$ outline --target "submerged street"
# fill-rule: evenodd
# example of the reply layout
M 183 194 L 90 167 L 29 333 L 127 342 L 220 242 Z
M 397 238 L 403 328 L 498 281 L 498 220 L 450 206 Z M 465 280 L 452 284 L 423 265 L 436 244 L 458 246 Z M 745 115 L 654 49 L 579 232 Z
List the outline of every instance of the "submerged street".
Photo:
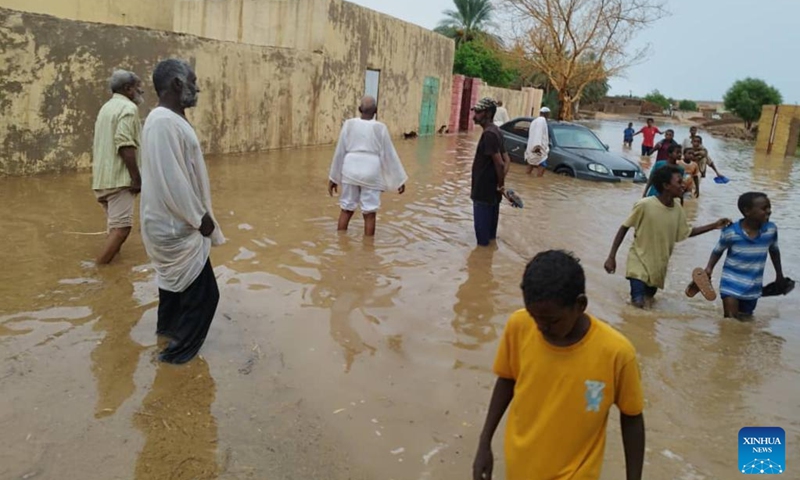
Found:
M 644 477 L 654 480 L 734 479 L 737 431 L 746 425 L 780 426 L 786 430 L 790 463 L 796 463 L 800 429 L 800 339 L 800 295 L 762 299 L 752 324 L 722 318 L 722 306 L 683 294 L 693 268 L 705 265 L 719 234 L 714 232 L 677 245 L 665 289 L 650 312 L 628 306 L 628 284 L 621 272 L 607 276 L 602 267 L 615 233 L 642 192 L 643 185 L 593 183 L 552 175 L 530 178 L 522 165 L 513 165 L 506 184 L 524 199 L 525 209 L 501 208 L 498 249 L 476 249 L 469 196 L 470 170 L 478 136 L 436 136 L 395 142 L 410 179 L 406 194 L 385 193 L 374 241 L 364 241 L 359 214 L 346 235 L 336 234 L 337 203 L 325 191 L 333 146 L 207 158 L 217 218 L 229 242 L 211 253 L 221 293 L 219 308 L 200 357 L 184 367 L 158 364 L 155 331 L 157 290 L 137 226 L 112 266 L 98 269 L 91 261 L 104 239 L 105 219 L 90 190 L 91 172 L 0 179 L 0 201 L 6 207 L 0 223 L 7 244 L 0 252 L 0 429 L 0 479 L 395 479 L 468 479 L 494 381 L 491 365 L 507 316 L 523 306 L 519 285 L 525 262 L 542 249 L 573 250 L 586 268 L 590 312 L 613 325 L 632 341 L 640 355 L 646 403 L 647 451 Z M 800 277 L 800 211 L 800 173 L 795 160 L 754 156 L 751 145 L 714 139 L 702 131 L 707 149 L 730 184 L 718 185 L 706 177 L 700 200 L 687 200 L 686 209 L 692 223 L 708 223 L 720 217 L 741 218 L 735 203 L 740 194 L 754 189 L 770 195 L 787 276 Z M 624 466 L 616 409 L 611 417 L 603 479 L 622 479 Z M 623 122 L 587 122 L 612 149 L 638 162 L 638 138 L 633 151 L 622 151 Z M 502 431 L 495 436 L 496 473 L 503 478 Z M 623 266 L 632 233 L 617 260 Z M 680 142 L 689 129 L 675 126 Z M 775 279 L 770 263 L 764 281 Z

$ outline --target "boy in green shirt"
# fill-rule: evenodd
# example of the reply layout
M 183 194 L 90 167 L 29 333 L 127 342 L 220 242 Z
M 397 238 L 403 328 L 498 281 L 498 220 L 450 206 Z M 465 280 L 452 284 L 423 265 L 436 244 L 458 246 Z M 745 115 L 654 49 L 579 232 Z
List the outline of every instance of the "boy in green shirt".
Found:
M 682 172 L 676 166 L 669 165 L 660 168 L 653 174 L 652 182 L 659 195 L 645 198 L 636 203 L 631 214 L 620 228 L 614 240 L 609 256 L 604 265 L 606 271 L 612 275 L 616 270 L 616 255 L 629 229 L 634 227 L 635 237 L 629 253 L 626 270 L 626 277 L 630 283 L 632 305 L 642 308 L 653 299 L 659 289 L 663 289 L 669 260 L 676 243 L 695 236 L 726 227 L 732 222 L 728 219 L 721 219 L 711 224 L 694 228 L 690 226 L 680 202 L 674 200 L 682 198 L 685 190 Z

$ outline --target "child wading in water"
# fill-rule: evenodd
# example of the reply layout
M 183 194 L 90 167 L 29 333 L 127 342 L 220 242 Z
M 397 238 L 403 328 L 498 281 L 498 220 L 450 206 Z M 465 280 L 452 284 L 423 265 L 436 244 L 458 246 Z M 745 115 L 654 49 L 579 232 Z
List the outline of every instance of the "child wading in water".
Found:
M 658 160 L 651 169 L 650 176 L 644 190 L 643 197 L 648 197 L 657 196 L 659 193 L 655 187 L 653 181 L 654 176 L 657 171 L 663 167 L 669 165 L 678 168 L 682 174 L 685 174 L 685 170 L 681 163 L 682 150 L 680 145 L 675 144 L 668 147 L 666 160 Z
M 684 169 L 685 175 L 685 186 L 686 192 L 685 197 L 699 196 L 699 193 L 697 185 L 699 180 L 699 168 L 697 164 L 694 160 L 693 151 L 690 149 L 684 151 L 684 158 L 683 162 L 679 162 L 678 166 Z
M 624 130 L 624 146 L 631 149 L 633 141 L 635 132 L 635 131 L 633 127 L 633 123 L 629 123 L 628 128 Z
M 494 459 L 491 444 L 496 429 L 510 404 L 505 437 L 506 480 L 599 479 L 603 461 L 608 415 L 613 404 L 621 411 L 621 426 L 628 480 L 641 480 L 645 450 L 645 431 L 643 415 L 643 395 L 635 349 L 625 337 L 610 326 L 586 313 L 588 301 L 585 291 L 585 274 L 577 258 L 563 251 L 547 251 L 538 254 L 526 267 L 521 286 L 525 308 L 514 313 L 509 319 L 499 346 L 494 366 L 497 379 L 473 468 L 473 480 L 492 479 Z
M 695 178 L 696 190 L 696 195 L 699 199 L 700 193 L 700 182 L 701 178 L 705 178 L 707 167 L 711 167 L 719 178 L 722 176 L 709 156 L 707 150 L 703 145 L 703 140 L 701 136 L 696 135 L 692 137 L 692 155 L 693 159 L 698 166 L 699 176 Z
M 766 194 L 758 192 L 750 192 L 742 195 L 738 201 L 738 207 L 744 218 L 724 229 L 717 244 L 710 257 L 705 273 L 711 278 L 713 271 L 725 251 L 728 255 L 723 267 L 720 288 L 724 311 L 724 316 L 740 319 L 746 319 L 752 316 L 757 305 L 758 299 L 762 296 L 763 278 L 767 255 L 771 258 L 776 274 L 776 284 L 785 291 L 787 280 L 783 275 L 780 251 L 778 247 L 778 233 L 777 226 L 769 221 L 771 214 L 771 203 Z
M 653 174 L 652 182 L 659 195 L 645 198 L 636 203 L 631 214 L 618 231 L 605 264 L 605 269 L 610 275 L 616 272 L 616 255 L 629 229 L 635 228 L 635 237 L 628 256 L 626 271 L 626 277 L 630 283 L 631 304 L 641 309 L 656 296 L 658 289 L 663 289 L 669 261 L 676 243 L 695 236 L 728 226 L 732 222 L 727 219 L 721 219 L 714 223 L 700 227 L 693 228 L 689 225 L 684 211 L 677 199 L 681 199 L 684 193 L 683 174 L 677 167 L 669 165 L 659 169 Z

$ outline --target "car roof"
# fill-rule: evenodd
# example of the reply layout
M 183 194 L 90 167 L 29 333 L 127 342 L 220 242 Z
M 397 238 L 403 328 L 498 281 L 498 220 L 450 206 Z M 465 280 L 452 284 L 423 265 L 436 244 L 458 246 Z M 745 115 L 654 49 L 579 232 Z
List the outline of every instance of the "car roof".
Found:
M 548 125 L 557 125 L 561 126 L 578 128 L 587 129 L 587 127 L 576 123 L 563 121 L 553 120 L 548 120 Z M 512 123 L 523 120 L 533 122 L 536 117 L 522 116 L 523 117 L 518 117 L 511 120 L 506 123 Z

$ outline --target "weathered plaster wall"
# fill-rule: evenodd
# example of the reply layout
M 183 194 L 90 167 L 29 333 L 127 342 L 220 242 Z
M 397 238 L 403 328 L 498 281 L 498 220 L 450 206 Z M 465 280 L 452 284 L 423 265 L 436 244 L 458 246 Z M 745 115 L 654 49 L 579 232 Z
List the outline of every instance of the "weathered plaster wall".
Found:
M 502 101 L 509 114 L 510 118 L 526 116 L 526 107 L 529 102 L 529 93 L 519 90 L 512 90 L 493 87 L 486 85 L 482 85 L 480 89 L 480 97 L 489 97 L 497 101 Z M 527 115 L 531 115 L 528 111 Z
M 800 106 L 790 105 L 764 105 L 758 127 L 758 135 L 756 143 L 756 151 L 765 152 L 772 154 L 794 156 L 798 145 L 798 137 L 800 133 Z
M 419 118 L 423 95 L 423 84 L 426 77 L 434 77 L 440 80 L 436 127 L 448 124 L 450 110 L 454 45 L 451 40 L 425 29 L 341 0 L 178 0 L 175 9 L 175 31 L 216 39 L 258 45 L 297 49 L 324 56 L 326 77 L 340 80 L 330 104 L 332 112 L 341 120 L 356 114 L 356 106 L 364 91 L 364 78 L 367 69 L 380 70 L 379 118 L 387 124 L 394 135 L 419 129 Z
M 201 39 L 193 36 L 128 27 L 78 22 L 40 15 L 0 9 L 0 174 L 20 175 L 89 167 L 95 116 L 109 96 L 105 80 L 116 67 L 137 71 L 147 84 L 146 102 L 142 109 L 143 118 L 156 101 L 149 78 L 158 60 L 174 56 L 187 59 L 195 65 L 202 90 L 198 107 L 189 115 L 207 153 L 243 152 L 285 147 L 329 143 L 335 140 L 343 117 L 341 109 L 333 111 L 333 97 L 356 88 L 344 84 L 347 80 L 331 74 L 322 55 L 285 49 L 262 47 Z
M 321 50 L 304 48 L 301 34 L 294 35 L 299 49 L 221 41 L 190 35 L 122 26 L 81 22 L 0 8 L 0 174 L 20 175 L 90 167 L 95 116 L 109 96 L 105 81 L 116 67 L 136 71 L 147 83 L 147 95 L 142 117 L 155 105 L 155 94 L 150 83 L 151 72 L 159 60 L 170 57 L 184 57 L 195 65 L 202 90 L 199 105 L 190 115 L 207 153 L 230 153 L 333 143 L 344 120 L 357 114 L 357 104 L 365 89 L 364 78 L 366 68 L 381 69 L 379 115 L 395 135 L 418 128 L 424 78 L 431 75 L 441 79 L 437 126 L 448 123 L 453 45 L 448 39 L 346 2 L 324 0 L 325 47 Z M 280 2 L 285 6 L 306 2 Z M 308 0 L 317 5 L 321 0 Z
M 172 31 L 173 23 L 174 0 L 131 0 L 127 1 L 119 0 L 0 0 L 0 8 L 4 8 L 35 13 L 45 14 L 67 19 L 122 25 L 135 26 Z

